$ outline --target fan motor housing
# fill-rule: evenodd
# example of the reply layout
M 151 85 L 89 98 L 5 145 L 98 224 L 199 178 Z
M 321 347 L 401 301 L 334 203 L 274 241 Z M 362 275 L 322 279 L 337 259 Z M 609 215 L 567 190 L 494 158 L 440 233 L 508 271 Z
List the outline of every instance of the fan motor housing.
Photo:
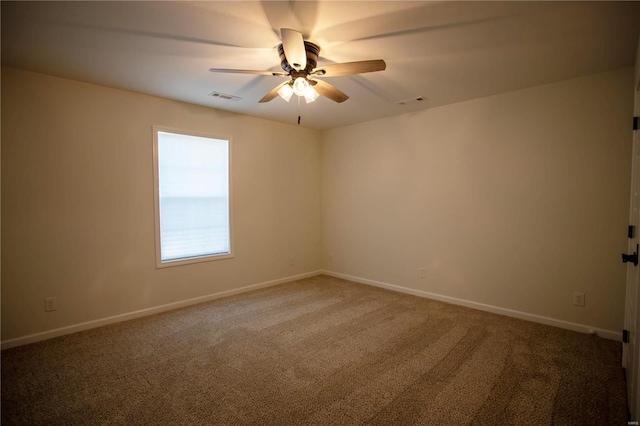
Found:
M 303 41 L 305 46 L 307 63 L 306 64 L 305 71 L 309 73 L 317 66 L 317 62 L 320 50 L 319 46 L 313 43 L 307 41 Z M 282 69 L 288 73 L 291 73 L 296 71 L 288 62 L 285 55 L 283 46 L 281 43 L 278 47 L 278 51 L 281 61 L 281 65 Z

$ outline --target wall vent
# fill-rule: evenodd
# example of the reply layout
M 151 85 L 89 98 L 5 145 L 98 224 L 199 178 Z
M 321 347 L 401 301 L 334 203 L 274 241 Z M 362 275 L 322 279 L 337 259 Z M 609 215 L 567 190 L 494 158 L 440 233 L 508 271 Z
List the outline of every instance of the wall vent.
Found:
M 406 105 L 415 103 L 422 102 L 427 100 L 427 98 L 422 96 L 418 96 L 416 97 L 415 97 L 407 99 L 400 101 L 397 102 L 397 104 L 402 105 Z
M 220 92 L 214 91 L 209 94 L 209 96 L 220 99 L 225 100 L 237 101 L 243 98 L 240 98 L 242 97 L 222 93 Z

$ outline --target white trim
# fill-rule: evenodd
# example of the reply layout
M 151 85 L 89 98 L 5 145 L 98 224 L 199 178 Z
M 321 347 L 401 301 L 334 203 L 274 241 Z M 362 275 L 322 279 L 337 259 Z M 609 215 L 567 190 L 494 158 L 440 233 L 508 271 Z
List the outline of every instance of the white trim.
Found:
M 588 334 L 596 334 L 601 337 L 621 342 L 623 333 L 575 323 L 538 315 L 485 304 L 424 291 L 381 282 L 348 275 L 325 270 L 322 270 L 322 274 L 355 282 L 370 285 L 417 296 L 462 306 L 511 317 Z
M 163 305 L 91 321 L 85 322 L 25 336 L 7 340 L 0 342 L 0 346 L 2 350 L 78 332 L 107 325 L 134 319 L 160 313 L 214 300 L 284 283 L 320 275 L 323 271 L 314 271 L 310 272 L 255 284 L 235 289 L 220 292 Z
M 239 294 L 263 288 L 319 275 L 325 275 L 373 286 L 462 306 L 561 328 L 589 334 L 594 331 L 598 336 L 612 340 L 621 341 L 621 333 L 613 331 L 522 312 L 452 297 L 362 278 L 325 270 L 318 270 L 310 272 L 255 284 L 185 300 L 91 321 L 81 323 L 16 338 L 0 342 L 0 349 L 7 349 L 107 325 L 147 316 Z

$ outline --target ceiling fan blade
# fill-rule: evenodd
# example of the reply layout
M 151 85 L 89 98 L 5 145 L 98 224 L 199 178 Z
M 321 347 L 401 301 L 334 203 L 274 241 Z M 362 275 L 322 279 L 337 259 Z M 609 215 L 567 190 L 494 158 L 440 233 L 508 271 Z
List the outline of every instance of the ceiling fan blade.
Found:
M 326 77 L 352 75 L 378 71 L 382 71 L 386 69 L 386 64 L 384 60 L 378 59 L 380 60 L 371 60 L 342 63 L 329 64 L 315 68 L 311 74 L 315 74 Z
M 502 2 L 425 2 L 418 1 L 409 3 L 410 7 L 353 20 L 346 21 L 334 26 L 323 28 L 319 34 L 313 34 L 316 38 L 331 34 L 333 40 L 342 40 L 334 45 L 358 41 L 382 39 L 415 34 L 461 29 L 465 27 L 501 20 L 515 16 L 514 11 L 519 5 L 510 8 Z
M 224 69 L 212 68 L 208 71 L 212 72 L 225 73 L 254 74 L 255 75 L 262 75 L 283 76 L 287 76 L 287 74 L 282 72 L 264 71 L 254 70 L 232 69 Z
M 285 28 L 295 28 L 303 34 L 303 37 L 307 37 L 312 34 L 316 24 L 318 16 L 318 1 L 311 1 L 307 0 L 303 1 L 284 1 L 262 0 L 260 2 L 264 13 L 275 35 L 280 37 L 280 29 Z
M 306 67 L 306 51 L 302 34 L 298 31 L 285 28 L 281 28 L 282 44 L 287 61 L 291 66 L 297 70 L 304 70 Z
M 275 87 L 262 98 L 259 102 L 260 103 L 264 103 L 268 102 L 272 100 L 276 97 L 278 96 L 278 91 L 283 85 L 288 83 L 289 82 L 285 82 L 280 84 Z
M 309 80 L 318 93 L 338 103 L 346 101 L 350 97 L 332 85 L 321 80 Z

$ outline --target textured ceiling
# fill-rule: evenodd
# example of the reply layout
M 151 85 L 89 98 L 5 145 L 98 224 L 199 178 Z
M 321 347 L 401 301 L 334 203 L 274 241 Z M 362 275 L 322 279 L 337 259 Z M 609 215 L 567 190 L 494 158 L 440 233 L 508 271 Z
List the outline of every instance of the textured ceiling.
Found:
M 397 1 L 277 2 L 273 1 L 193 2 L 5 2 L 1 3 L 2 64 L 49 74 L 294 124 L 300 111 L 303 126 L 325 129 L 496 94 L 633 65 L 640 28 L 640 2 L 459 2 Z M 385 71 L 354 76 L 334 77 L 326 80 L 351 97 L 341 105 L 323 97 L 310 104 L 277 98 L 268 103 L 257 103 L 265 94 L 282 81 L 282 77 L 210 73 L 209 68 L 233 68 L 281 71 L 277 49 L 280 27 L 300 30 L 306 39 L 321 46 L 319 65 L 382 58 L 388 63 Z M 208 95 L 215 91 L 240 97 L 237 101 L 225 100 Z M 398 105 L 399 101 L 424 96 L 424 101 Z

